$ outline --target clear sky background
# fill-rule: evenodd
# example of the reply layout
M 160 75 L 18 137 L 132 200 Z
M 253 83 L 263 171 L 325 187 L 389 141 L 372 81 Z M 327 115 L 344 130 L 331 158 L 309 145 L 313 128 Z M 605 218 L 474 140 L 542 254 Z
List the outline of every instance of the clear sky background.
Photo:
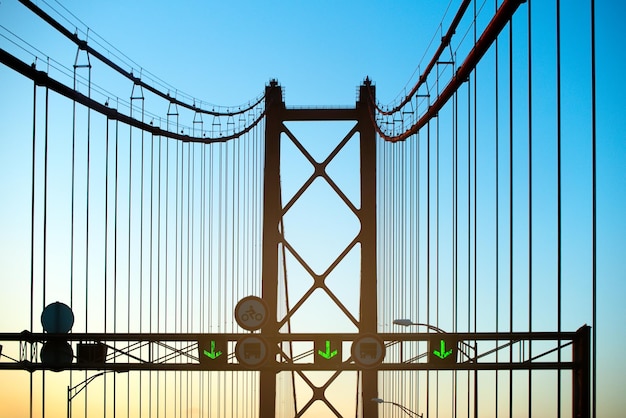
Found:
M 62 5 L 51 0 L 37 4 L 47 10 L 51 6 L 76 23 L 78 19 L 90 28 L 90 39 L 104 40 L 124 54 L 137 75 L 146 70 L 185 94 L 216 105 L 240 105 L 257 97 L 271 78 L 278 79 L 285 91 L 287 105 L 351 106 L 355 103 L 358 87 L 367 75 L 376 83 L 378 101 L 388 104 L 412 86 L 419 71 L 429 60 L 440 37 L 452 19 L 459 2 L 415 0 L 383 1 L 222 1 L 61 1 Z M 622 302 L 626 289 L 626 270 L 623 266 L 626 226 L 623 214 L 626 201 L 626 175 L 623 168 L 626 161 L 626 121 L 624 117 L 626 90 L 620 74 L 626 63 L 621 51 L 626 34 L 622 19 L 626 14 L 626 6 L 622 1 L 598 0 L 596 15 L 598 142 L 598 416 L 617 417 L 626 409 L 623 378 L 626 370 L 618 349 L 626 344 L 626 305 Z M 0 73 L 0 184 L 0 196 L 30 196 L 30 180 L 14 174 L 30 172 L 16 169 L 17 161 L 29 162 L 29 149 L 12 144 L 12 138 L 30 139 L 30 83 L 2 67 Z M 10 31 L 69 68 L 74 63 L 75 49 L 15 0 L 0 0 L 1 34 L 10 37 Z M 589 29 L 564 25 L 563 62 L 569 71 L 563 87 L 566 97 L 577 97 L 580 80 L 584 80 L 581 96 L 588 97 L 588 47 L 578 48 L 564 39 L 574 39 Z M 16 212 L 27 222 L 28 206 L 12 207 L 9 199 L 2 203 L 0 227 L 19 240 L 17 247 L 28 249 L 29 238 L 13 230 Z M 5 239 L 0 243 L 2 266 L 0 283 L 9 284 L 12 275 L 22 275 L 22 268 L 14 266 L 14 242 Z M 94 82 L 112 90 L 121 97 L 129 97 L 133 85 L 110 81 L 111 74 L 93 73 Z M 553 61 L 539 59 L 534 60 L 534 82 L 541 85 L 543 79 L 542 66 L 547 65 L 546 80 L 553 74 Z M 5 38 L 0 38 L 0 46 L 28 62 L 30 57 Z M 26 319 L 17 324 L 0 319 L 0 331 L 16 332 L 28 327 Z M 589 7 L 586 1 L 564 2 L 564 16 Z M 28 291 L 26 284 L 18 283 L 12 292 L 3 292 L 5 305 L 14 294 L 24 299 Z M 534 37 L 537 54 L 551 54 L 549 48 L 542 52 L 543 28 Z M 589 300 L 588 289 L 572 291 L 570 300 Z M 581 325 L 577 315 L 590 323 L 587 305 L 584 313 L 575 313 L 574 327 Z M 0 384 L 13 378 L 18 372 L 0 374 Z M 545 30 L 546 44 L 553 41 L 553 32 Z M 151 112 L 165 114 L 166 108 L 150 108 Z M 493 7 L 491 0 L 485 9 L 487 18 Z M 536 114 L 536 125 L 541 126 L 542 115 Z M 583 187 L 588 188 L 589 176 L 585 174 Z M 54 15 L 69 29 L 71 24 Z M 589 249 L 588 243 L 582 243 L 578 249 Z M 526 14 L 524 4 L 517 14 Z M 577 183 L 572 181 L 567 187 L 574 189 Z M 86 26 L 78 26 L 82 35 Z M 580 210 L 588 215 L 589 207 Z

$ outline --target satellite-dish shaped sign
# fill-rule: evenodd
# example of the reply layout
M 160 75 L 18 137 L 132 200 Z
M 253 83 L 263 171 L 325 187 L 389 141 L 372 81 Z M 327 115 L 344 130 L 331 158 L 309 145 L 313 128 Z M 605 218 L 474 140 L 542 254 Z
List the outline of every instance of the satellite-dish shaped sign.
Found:
M 70 307 L 61 302 L 54 302 L 45 307 L 41 316 L 41 323 L 45 332 L 52 333 L 68 333 L 72 328 L 74 321 L 74 315 Z
M 41 321 L 44 331 L 51 334 L 65 334 L 70 331 L 74 323 L 74 315 L 70 307 L 63 303 L 59 302 L 55 302 L 45 307 L 41 316 Z M 61 371 L 66 366 L 72 363 L 73 359 L 73 351 L 71 345 L 66 341 L 62 339 L 50 339 L 43 344 L 40 354 L 41 362 L 48 366 L 54 371 Z

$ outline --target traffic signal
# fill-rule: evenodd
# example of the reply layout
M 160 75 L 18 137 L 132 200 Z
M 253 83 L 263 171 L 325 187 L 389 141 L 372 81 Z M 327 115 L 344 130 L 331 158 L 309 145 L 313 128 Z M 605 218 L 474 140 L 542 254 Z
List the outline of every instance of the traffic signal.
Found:
M 198 344 L 199 362 L 203 369 L 208 370 L 222 370 L 227 363 L 228 353 L 228 345 L 225 337 L 213 334 L 198 340 Z
M 319 339 L 314 341 L 314 364 L 324 367 L 335 366 L 342 363 L 342 341 L 334 339 Z
M 430 338 L 429 343 L 428 359 L 429 363 L 436 367 L 439 366 L 444 366 L 455 365 L 457 362 L 458 340 L 454 334 L 444 334 L 442 333 Z

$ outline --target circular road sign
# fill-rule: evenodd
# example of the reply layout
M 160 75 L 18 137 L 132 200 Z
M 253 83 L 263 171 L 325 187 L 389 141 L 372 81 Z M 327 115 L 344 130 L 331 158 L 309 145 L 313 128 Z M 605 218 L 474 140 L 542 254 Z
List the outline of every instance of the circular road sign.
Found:
M 243 328 L 250 331 L 260 330 L 266 322 L 268 317 L 268 308 L 266 303 L 261 298 L 254 296 L 249 296 L 240 300 L 236 305 L 234 314 L 237 323 Z
M 71 345 L 65 341 L 48 341 L 43 344 L 40 353 L 40 358 L 42 363 L 50 367 L 52 371 L 58 372 L 61 371 L 72 363 L 73 359 L 73 351 Z
M 385 356 L 385 346 L 383 341 L 375 334 L 363 334 L 355 339 L 352 344 L 351 351 L 352 357 L 357 365 L 367 368 L 375 367 L 381 363 Z
M 235 354 L 238 361 L 242 364 L 254 368 L 259 367 L 266 362 L 269 354 L 268 346 L 266 342 L 262 337 L 251 335 L 238 340 L 235 349 Z
M 72 327 L 74 322 L 74 315 L 70 307 L 63 303 L 59 302 L 54 302 L 45 307 L 41 315 L 41 321 L 44 331 L 51 333 L 68 333 Z

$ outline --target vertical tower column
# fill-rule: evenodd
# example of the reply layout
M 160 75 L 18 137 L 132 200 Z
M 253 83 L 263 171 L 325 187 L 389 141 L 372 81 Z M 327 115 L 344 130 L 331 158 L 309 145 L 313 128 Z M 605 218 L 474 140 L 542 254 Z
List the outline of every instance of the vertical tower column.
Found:
M 590 392 L 590 369 L 591 357 L 590 355 L 591 327 L 585 325 L 577 330 L 573 346 L 573 360 L 575 364 L 572 375 L 572 402 L 573 400 L 572 416 L 576 418 L 589 418 L 591 409 Z
M 360 313 L 359 333 L 377 333 L 377 265 L 376 226 L 376 134 L 370 108 L 375 99 L 375 87 L 371 85 L 370 79 L 366 79 L 365 83 L 360 88 L 359 100 L 357 104 L 358 122 L 358 129 L 360 134 L 361 196 L 361 207 L 360 211 L 361 231 L 360 235 L 361 251 Z M 378 370 L 363 370 L 362 375 L 362 405 L 364 418 L 378 418 L 378 404 L 370 400 L 378 397 Z
M 277 307 L 278 283 L 278 246 L 280 242 L 279 225 L 282 213 L 280 194 L 280 138 L 282 127 L 284 104 L 282 98 L 282 90 L 276 81 L 272 80 L 266 88 L 265 101 L 266 105 L 265 148 L 263 218 L 262 296 L 268 307 L 268 319 L 262 330 L 262 335 L 268 342 L 272 351 L 267 366 L 260 371 L 260 418 L 275 418 L 276 383 L 276 374 L 274 346 L 278 336 Z

